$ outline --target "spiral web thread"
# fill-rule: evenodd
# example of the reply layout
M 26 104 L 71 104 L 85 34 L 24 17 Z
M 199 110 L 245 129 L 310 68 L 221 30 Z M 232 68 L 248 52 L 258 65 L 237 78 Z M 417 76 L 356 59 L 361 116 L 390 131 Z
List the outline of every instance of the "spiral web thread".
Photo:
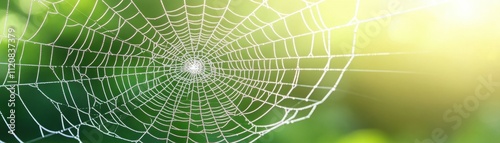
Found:
M 231 142 L 254 141 L 263 135 L 282 125 L 300 121 L 310 117 L 317 105 L 321 104 L 334 91 L 346 71 L 364 71 L 347 68 L 355 57 L 389 55 L 398 53 L 355 53 L 356 35 L 360 24 L 425 8 L 435 5 L 427 5 L 391 14 L 365 19 L 357 19 L 361 0 L 352 1 L 352 19 L 342 24 L 331 24 L 328 11 L 324 6 L 331 5 L 332 1 L 320 0 L 284 2 L 277 4 L 267 0 L 238 1 L 141 1 L 131 0 L 115 1 L 109 0 L 87 1 L 40 1 L 31 1 L 26 26 L 17 28 L 19 34 L 17 55 L 18 89 L 19 110 L 25 110 L 32 121 L 21 124 L 33 125 L 38 138 L 29 138 L 22 134 L 13 134 L 18 141 L 37 141 L 55 135 L 85 141 L 80 129 L 85 126 L 96 129 L 108 136 L 130 142 L 148 142 L 160 140 L 170 142 Z M 345 51 L 339 50 L 331 40 L 338 29 L 350 29 L 352 47 Z M 280 10 L 278 6 L 293 3 L 299 7 L 288 11 Z M 17 11 L 13 8 L 13 1 L 7 0 L 6 15 Z M 40 14 L 30 14 L 33 7 L 43 7 L 47 10 Z M 10 26 L 7 18 L 3 31 Z M 1 89 L 9 86 L 4 79 Z M 1 113 L 5 121 L 7 125 L 6 113 Z M 48 30 L 53 36 L 44 35 Z M 31 24 L 38 19 L 38 24 Z M 50 119 L 46 118 L 47 114 L 51 115 Z M 6 38 L 4 31 L 2 39 Z

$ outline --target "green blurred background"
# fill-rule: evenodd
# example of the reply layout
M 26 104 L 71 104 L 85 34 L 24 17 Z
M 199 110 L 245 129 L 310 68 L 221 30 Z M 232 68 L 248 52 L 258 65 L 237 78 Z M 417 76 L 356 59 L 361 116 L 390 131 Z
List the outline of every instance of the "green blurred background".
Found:
M 486 100 L 480 100 L 478 109 L 470 112 L 470 117 L 461 118 L 462 124 L 456 129 L 452 128 L 454 122 L 444 120 L 445 113 L 475 94 L 478 87 L 483 85 L 478 79 L 491 76 L 493 81 L 500 81 L 500 21 L 498 17 L 500 2 L 493 0 L 453 0 L 442 2 L 438 0 L 360 0 L 357 20 L 363 20 L 385 16 L 359 25 L 357 40 L 355 46 L 355 54 L 390 53 L 386 55 L 355 57 L 336 90 L 325 102 L 319 105 L 309 119 L 295 123 L 284 125 L 261 137 L 257 142 L 312 143 L 408 143 L 432 138 L 434 129 L 442 128 L 448 138 L 443 142 L 456 143 L 494 143 L 500 141 L 500 113 L 500 91 L 495 92 Z M 41 6 L 53 1 L 24 0 L 0 2 L 0 31 L 3 35 L 0 49 L 1 75 L 6 73 L 6 27 L 13 26 L 17 29 L 26 29 L 15 33 L 22 39 L 44 43 L 53 42 L 57 45 L 70 46 L 84 39 L 76 39 L 81 30 L 68 28 L 59 39 L 55 41 L 63 27 L 74 23 L 64 23 L 65 18 L 45 14 L 56 9 L 61 13 L 70 13 L 74 6 L 81 14 L 71 15 L 76 20 L 84 24 L 87 18 L 84 13 L 92 12 L 94 1 L 78 1 L 68 0 L 52 5 Z M 327 0 L 319 5 L 322 9 L 321 15 L 313 15 L 322 18 L 329 27 L 349 23 L 355 15 L 356 0 Z M 352 47 L 354 24 L 343 28 L 332 30 L 332 48 L 336 49 L 335 54 L 348 54 Z M 45 112 L 46 106 L 53 106 L 46 98 L 39 94 L 29 97 L 30 107 L 34 109 L 40 122 L 45 122 L 49 126 L 59 127 L 60 122 L 51 122 L 51 117 L 59 117 L 59 112 Z M 20 124 L 24 121 L 31 123 L 18 126 L 27 141 L 40 136 L 36 125 L 32 123 L 31 118 L 24 110 L 18 108 L 19 114 L 16 121 Z M 283 13 L 293 12 L 306 5 L 301 1 L 270 0 L 268 6 Z M 27 44 L 24 49 L 23 64 L 39 64 L 39 46 Z M 232 10 L 247 13 L 255 8 L 249 1 L 234 1 L 229 6 Z M 135 1 L 143 9 L 142 13 L 161 13 L 163 9 L 145 8 L 159 3 L 150 1 Z M 55 135 L 36 141 L 41 142 L 72 142 L 76 141 L 59 135 Z M 27 68 L 20 73 L 26 83 L 32 82 L 37 73 Z M 7 127 L 1 125 L 0 141 L 17 142 L 5 132 Z M 60 87 L 44 87 L 48 96 L 55 95 L 63 91 Z M 298 22 L 289 24 L 298 34 L 307 29 Z M 25 93 L 39 93 L 35 88 L 27 86 L 19 88 Z M 165 4 L 173 7 L 184 5 L 183 1 L 164 1 Z M 297 51 L 309 51 L 309 44 L 305 43 L 297 47 Z M 277 15 L 262 13 L 263 19 L 276 19 Z M 1 89 L 1 101 L 7 101 L 7 90 Z M 136 11 L 125 11 L 121 16 L 128 17 L 135 15 Z M 227 1 L 209 2 L 215 6 L 225 6 Z M 67 53 L 63 51 L 51 56 L 65 58 Z M 147 75 L 135 75 L 139 80 L 152 78 Z M 98 6 L 93 12 L 104 12 L 105 6 Z M 123 30 L 120 34 L 129 35 L 135 30 Z M 118 141 L 105 135 L 105 142 Z M 200 8 L 193 8 L 192 13 L 201 13 Z M 325 66 L 320 62 L 310 64 L 318 67 Z M 139 42 L 144 39 L 130 39 L 130 43 Z M 2 113 L 7 113 L 7 107 L 2 104 Z M 193 5 L 199 5 L 201 1 L 189 1 Z M 141 25 L 145 21 L 129 21 Z M 121 47 L 118 45 L 109 45 L 110 49 Z M 72 88 L 73 92 L 83 91 L 79 88 Z M 335 82 L 338 78 L 322 80 Z M 173 54 L 182 58 L 182 52 Z M 44 77 L 49 81 L 55 77 Z M 112 19 L 111 23 L 121 23 Z M 222 14 L 215 10 L 213 14 Z M 111 30 L 110 35 L 117 34 Z M 345 64 L 344 58 L 340 66 Z M 141 62 L 137 59 L 131 62 Z M 135 90 L 142 90 L 143 86 Z

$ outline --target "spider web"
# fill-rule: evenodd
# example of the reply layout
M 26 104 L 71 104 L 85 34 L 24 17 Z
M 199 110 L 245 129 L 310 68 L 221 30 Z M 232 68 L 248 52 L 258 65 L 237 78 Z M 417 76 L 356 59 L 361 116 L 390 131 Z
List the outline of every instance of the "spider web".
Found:
M 18 82 L 17 109 L 25 111 L 17 114 L 21 117 L 30 117 L 21 123 L 32 128 L 35 135 L 13 134 L 18 141 L 38 141 L 56 134 L 79 141 L 86 141 L 81 128 L 90 127 L 106 135 L 123 141 L 138 142 L 166 141 L 171 142 L 232 142 L 253 141 L 280 126 L 309 118 L 317 106 L 325 101 L 336 89 L 346 71 L 365 71 L 347 68 L 355 57 L 389 55 L 398 53 L 356 53 L 356 35 L 360 24 L 433 6 L 427 5 L 392 14 L 363 19 L 358 18 L 360 0 L 348 2 L 352 6 L 351 19 L 339 24 L 330 21 L 336 17 L 329 17 L 325 7 L 335 2 L 323 0 L 306 0 L 273 2 L 264 0 L 241 1 L 237 0 L 223 1 L 143 1 L 131 0 L 115 1 L 109 0 L 87 1 L 78 0 L 68 1 L 31 0 L 25 25 L 16 29 L 18 36 L 17 64 Z M 347 50 L 339 48 L 332 40 L 337 30 L 350 30 L 350 46 Z M 13 5 L 13 1 L 7 0 L 6 14 L 19 11 Z M 10 19 L 6 19 L 2 39 L 3 44 L 9 24 Z M 295 6 L 287 10 L 280 8 L 290 3 Z M 36 6 L 45 10 L 34 15 Z M 6 125 L 6 112 L 0 112 Z M 1 88 L 10 86 L 4 79 Z

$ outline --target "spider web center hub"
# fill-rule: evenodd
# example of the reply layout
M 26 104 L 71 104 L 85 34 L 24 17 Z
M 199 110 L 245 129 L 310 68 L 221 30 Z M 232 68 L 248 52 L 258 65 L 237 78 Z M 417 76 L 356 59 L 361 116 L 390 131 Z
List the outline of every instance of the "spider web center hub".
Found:
M 203 61 L 196 59 L 190 59 L 185 62 L 184 61 L 183 71 L 187 72 L 193 75 L 195 75 L 202 74 L 205 70 L 205 63 Z
M 210 80 L 216 73 L 216 69 L 214 63 L 206 57 L 199 55 L 194 54 L 192 55 L 186 55 L 181 58 L 181 62 L 178 67 L 179 71 L 177 76 L 175 76 L 176 79 L 184 83 L 202 83 L 207 82 L 212 80 Z

